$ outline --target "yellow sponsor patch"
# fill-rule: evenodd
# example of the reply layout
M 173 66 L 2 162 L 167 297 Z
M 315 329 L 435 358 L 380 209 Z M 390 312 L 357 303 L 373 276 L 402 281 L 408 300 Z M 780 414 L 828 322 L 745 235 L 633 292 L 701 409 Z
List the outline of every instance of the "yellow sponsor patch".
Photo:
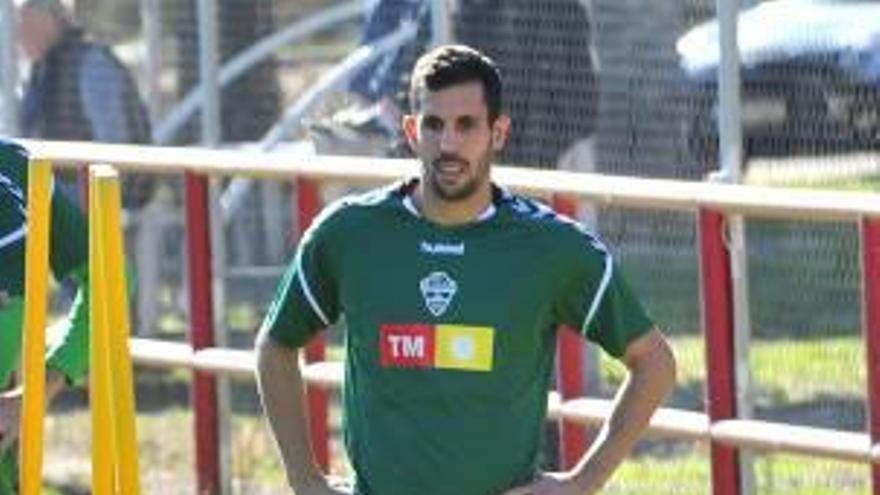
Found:
M 435 354 L 435 367 L 442 369 L 455 369 L 475 371 L 491 371 L 493 366 L 494 329 L 490 327 L 485 327 L 454 325 L 438 325 L 436 329 Z

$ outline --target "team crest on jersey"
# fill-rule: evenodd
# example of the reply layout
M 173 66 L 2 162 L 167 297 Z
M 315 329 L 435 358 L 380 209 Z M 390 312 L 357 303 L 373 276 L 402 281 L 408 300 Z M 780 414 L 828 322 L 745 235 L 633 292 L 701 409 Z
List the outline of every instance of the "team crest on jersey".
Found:
M 420 290 L 428 310 L 436 317 L 438 317 L 445 313 L 457 292 L 458 288 L 457 282 L 444 272 L 437 271 L 431 273 L 420 281 Z

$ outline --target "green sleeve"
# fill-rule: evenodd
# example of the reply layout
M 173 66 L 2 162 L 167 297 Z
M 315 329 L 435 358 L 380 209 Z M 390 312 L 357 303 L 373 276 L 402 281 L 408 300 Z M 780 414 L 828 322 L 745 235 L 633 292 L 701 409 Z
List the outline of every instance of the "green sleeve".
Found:
M 606 248 L 593 238 L 591 242 L 586 242 L 572 254 L 568 256 L 568 279 L 557 302 L 557 311 L 561 323 L 579 329 L 585 337 L 601 346 L 606 352 L 617 358 L 622 357 L 629 343 L 648 332 L 654 324 L 625 280 L 619 268 Z
M 303 237 L 293 260 L 288 267 L 284 275 L 262 325 L 263 331 L 268 331 L 273 340 L 291 347 L 300 347 L 306 344 L 313 335 L 334 323 L 339 315 L 339 307 L 336 278 L 334 274 L 331 236 L 326 215 L 322 214 Z
M 47 366 L 60 371 L 73 382 L 85 376 L 88 360 L 88 281 L 87 272 L 88 238 L 87 222 L 82 211 L 53 184 L 50 219 L 50 267 L 57 281 L 72 276 L 80 289 L 68 314 L 50 334 L 57 336 L 57 341 L 51 344 L 47 360 Z M 0 140 L 0 180 L 4 181 L 6 195 L 2 198 L 16 200 L 21 209 L 27 201 L 28 167 L 29 162 L 26 150 L 14 143 Z M 17 295 L 24 291 L 24 240 L 9 246 L 0 255 L 0 262 L 9 263 L 0 272 L 11 280 L 4 280 L 12 294 Z M 17 320 L 14 325 L 19 331 L 4 333 L 15 336 L 15 346 L 3 346 L 11 352 L 0 352 L 3 361 L 10 361 L 0 363 L 0 371 L 17 364 L 21 341 L 21 308 L 17 308 L 17 315 L 8 310 L 10 317 L 6 321 Z M 15 218 L 11 214 L 17 211 L 15 203 L 6 202 L 0 210 L 9 218 L 0 219 L 20 223 L 24 218 Z
M 71 276 L 78 286 L 78 292 L 66 317 L 60 320 L 49 334 L 56 336 L 57 340 L 50 344 L 47 360 L 47 366 L 64 374 L 70 382 L 78 382 L 86 375 L 89 359 L 89 335 L 88 252 L 88 226 L 84 214 L 76 204 L 55 186 L 52 197 L 50 255 L 50 266 L 57 281 Z
M 53 274 L 58 281 L 68 276 L 74 269 L 87 263 L 88 243 L 87 221 L 81 209 L 53 183 L 50 218 L 50 266 Z M 0 140 L 0 201 L 0 235 L 18 229 L 25 220 L 24 208 L 27 203 L 28 173 L 28 155 L 24 149 L 14 144 Z M 0 275 L 10 278 L 0 284 L 16 295 L 24 292 L 24 241 L 7 245 L 0 255 L 0 262 L 5 263 L 0 269 Z
M 12 297 L 4 307 L 0 311 L 0 386 L 7 383 L 12 373 L 18 366 L 22 345 L 22 330 L 24 303 L 22 297 Z
M 0 138 L 0 289 L 12 296 L 21 296 L 24 292 L 25 265 L 24 260 L 25 255 L 26 209 L 26 180 L 28 160 L 26 152 L 23 148 Z
M 87 372 L 89 360 L 89 306 L 88 277 L 86 267 L 83 266 L 73 271 L 73 277 L 77 282 L 79 290 L 67 316 L 55 324 L 56 326 L 50 334 L 57 336 L 57 340 L 51 343 L 47 358 L 47 367 L 57 370 L 67 377 L 70 382 L 77 383 L 81 381 Z

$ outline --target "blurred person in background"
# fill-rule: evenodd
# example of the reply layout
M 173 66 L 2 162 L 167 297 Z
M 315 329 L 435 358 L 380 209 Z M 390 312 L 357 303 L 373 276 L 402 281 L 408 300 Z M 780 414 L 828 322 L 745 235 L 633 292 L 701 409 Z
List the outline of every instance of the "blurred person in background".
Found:
M 31 65 L 23 96 L 21 127 L 24 137 L 39 139 L 147 144 L 151 141 L 149 117 L 130 72 L 108 46 L 89 40 L 82 28 L 76 25 L 69 10 L 60 0 L 26 0 L 20 8 L 18 33 L 20 44 Z M 138 174 L 125 174 L 123 201 L 126 208 L 140 208 L 150 200 L 155 186 L 153 176 Z
M 400 121 L 404 112 L 400 104 L 406 85 L 406 65 L 411 62 L 410 52 L 421 51 L 425 40 L 417 39 L 384 54 L 355 73 L 348 86 L 348 91 L 355 101 L 352 105 L 338 112 L 327 122 L 314 123 L 309 129 L 320 151 L 332 154 L 351 154 L 366 155 L 395 153 L 394 147 L 403 142 L 400 126 Z M 430 3 L 423 0 L 364 0 L 366 12 L 361 37 L 361 46 L 370 45 L 395 32 L 406 22 L 424 23 L 429 15 Z
M 89 40 L 82 28 L 75 24 L 69 11 L 59 0 L 27 0 L 20 9 L 19 22 L 20 43 L 25 55 L 32 63 L 24 94 L 22 114 L 22 130 L 27 137 L 46 139 L 92 141 L 126 143 L 148 143 L 150 139 L 148 120 L 130 73 L 108 46 Z
M 26 214 L 27 204 L 28 156 L 24 149 L 8 141 L 0 140 L 0 495 L 13 495 L 17 493 L 17 442 L 23 389 L 15 384 L 14 375 L 20 363 L 22 340 L 25 280 L 25 247 L 27 236 Z M 87 223 L 82 211 L 55 187 L 51 197 L 50 258 L 51 271 L 57 280 L 68 278 L 76 283 L 78 291 L 69 312 L 52 327 L 48 333 L 51 340 L 47 356 L 46 393 L 48 404 L 66 384 L 78 382 L 85 376 L 88 363 L 88 302 Z

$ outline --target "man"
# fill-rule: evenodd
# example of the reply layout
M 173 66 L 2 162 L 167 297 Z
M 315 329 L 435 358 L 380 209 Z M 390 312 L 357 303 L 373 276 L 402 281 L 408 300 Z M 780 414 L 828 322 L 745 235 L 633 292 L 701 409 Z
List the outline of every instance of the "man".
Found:
M 148 116 L 130 73 L 108 47 L 88 40 L 82 29 L 74 24 L 71 14 L 59 0 L 27 0 L 20 9 L 19 24 L 19 40 L 23 51 L 32 64 L 22 103 L 22 131 L 25 136 L 42 139 L 109 142 L 114 143 L 149 143 L 151 139 Z M 140 208 L 152 197 L 156 182 L 151 175 L 129 173 L 126 177 L 125 206 L 129 208 Z
M 16 482 L 18 474 L 16 461 L 18 432 L 22 393 L 21 388 L 8 389 L 12 384 L 12 376 L 19 364 L 22 343 L 23 303 L 25 284 L 25 243 L 27 234 L 26 217 L 28 156 L 22 148 L 7 141 L 0 140 L 0 495 L 11 495 L 17 493 Z M 79 291 L 69 312 L 50 332 L 57 339 L 50 347 L 47 359 L 47 398 L 49 402 L 68 382 L 78 381 L 85 375 L 88 361 L 87 258 L 87 223 L 81 211 L 56 189 L 52 193 L 50 237 L 50 266 L 56 279 L 69 277 L 79 285 Z
M 512 122 L 501 111 L 501 79 L 492 61 L 465 46 L 442 46 L 419 58 L 413 73 L 410 95 L 413 114 L 404 117 L 403 127 L 412 148 L 423 164 L 420 177 L 358 197 L 345 199 L 324 211 L 305 235 L 264 322 L 257 340 L 257 376 L 263 404 L 292 487 L 297 494 L 344 493 L 322 476 L 311 455 L 297 353 L 309 338 L 344 315 L 346 326 L 346 372 L 343 392 L 347 448 L 355 475 L 355 494 L 454 494 L 458 495 L 596 493 L 640 436 L 653 412 L 674 385 L 675 362 L 668 344 L 635 299 L 603 245 L 583 229 L 544 206 L 496 187 L 489 178 L 492 158 L 504 145 Z M 557 327 L 563 323 L 578 329 L 628 366 L 630 375 L 617 396 L 613 413 L 592 448 L 570 472 L 540 473 L 537 468 Z

